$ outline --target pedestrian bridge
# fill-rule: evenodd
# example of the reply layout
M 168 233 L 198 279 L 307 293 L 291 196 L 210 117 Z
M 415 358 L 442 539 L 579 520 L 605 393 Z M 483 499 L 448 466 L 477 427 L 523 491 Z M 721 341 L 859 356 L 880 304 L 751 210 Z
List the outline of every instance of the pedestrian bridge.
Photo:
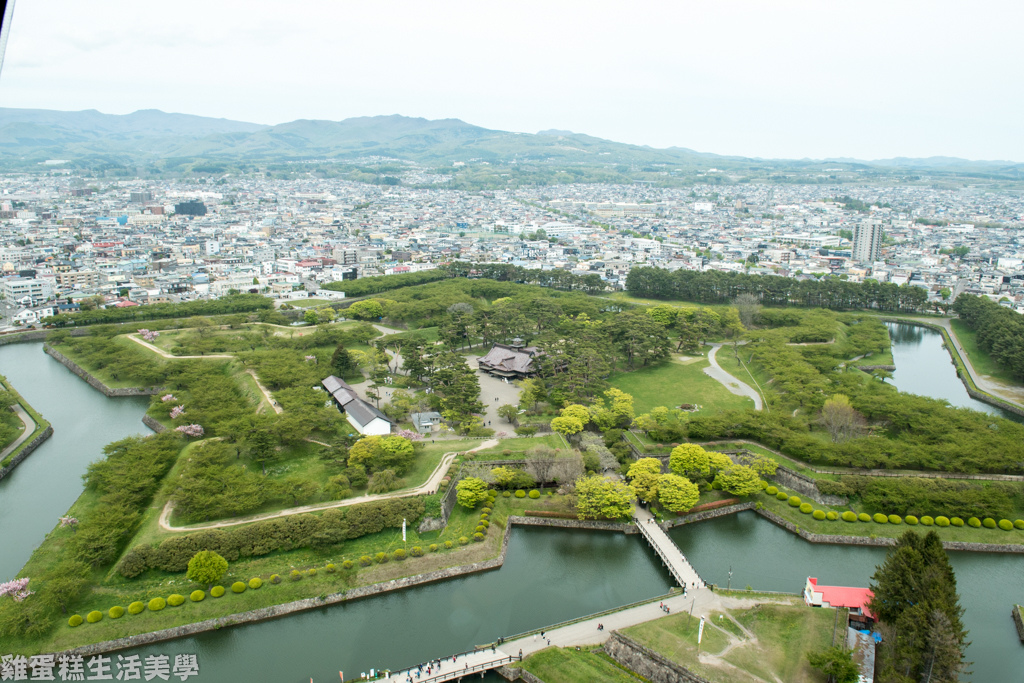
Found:
M 414 683 L 442 683 L 448 681 L 458 681 L 472 676 L 483 677 L 486 672 L 520 660 L 519 656 L 511 656 L 499 649 L 483 649 L 441 659 L 439 664 L 435 661 L 391 673 L 382 680 L 394 683 L 406 682 L 410 680 Z M 431 672 L 427 674 L 428 666 Z
M 690 589 L 703 585 L 703 581 L 665 531 L 655 521 L 651 513 L 638 507 L 635 514 L 635 523 L 641 534 L 652 547 L 673 576 L 679 586 L 685 589 Z

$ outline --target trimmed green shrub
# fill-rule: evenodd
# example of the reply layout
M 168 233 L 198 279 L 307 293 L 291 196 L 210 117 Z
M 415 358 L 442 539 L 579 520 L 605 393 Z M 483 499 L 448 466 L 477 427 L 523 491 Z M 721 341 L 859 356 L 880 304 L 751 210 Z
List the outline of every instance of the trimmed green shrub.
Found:
M 81 616 L 76 614 L 70 617 L 67 624 L 71 627 L 76 627 L 81 625 L 84 621 Z
M 375 561 L 379 564 L 383 564 L 388 562 L 390 558 L 386 553 L 382 552 L 378 552 L 375 556 Z
M 936 526 L 944 528 L 950 526 L 950 521 L 947 517 L 943 516 L 937 516 L 935 519 Z
M 481 509 L 482 514 L 486 514 L 488 515 L 492 512 L 492 508 L 488 507 L 485 507 Z
M 919 519 L 915 516 L 911 515 L 907 515 L 904 521 L 909 525 L 916 525 L 919 523 Z
M 238 594 L 243 593 L 246 589 L 246 584 L 241 581 L 237 581 L 232 584 L 231 588 L 232 592 Z
M 294 581 L 298 581 L 302 579 L 302 573 L 298 570 L 294 569 L 289 572 L 290 579 Z
M 332 573 L 336 572 L 336 565 L 333 563 L 328 563 L 325 568 L 328 573 Z
M 793 507 L 798 508 L 802 503 L 801 499 L 797 496 L 790 496 L 788 499 L 789 506 Z
M 345 560 L 342 562 L 342 566 L 343 570 L 351 570 L 354 566 L 354 562 L 350 560 Z
M 437 544 L 431 544 L 428 548 L 431 553 L 438 552 L 439 550 L 439 545 Z
M 478 525 L 474 530 L 475 533 L 481 533 L 481 534 L 485 531 L 485 527 L 481 525 Z
M 422 547 L 418 546 L 413 546 L 410 551 L 410 555 L 413 557 L 421 557 L 424 553 Z
M 888 518 L 885 514 L 881 513 L 875 513 L 872 518 L 875 523 L 882 524 L 888 524 Z
M 312 568 L 307 571 L 308 576 L 316 576 L 318 572 L 316 568 Z
M 200 602 L 204 600 L 206 596 L 205 592 L 201 590 L 196 590 L 191 593 L 189 597 L 192 602 Z
M 263 583 L 262 579 L 258 577 L 254 577 L 248 581 L 248 587 L 254 590 L 258 589 L 262 587 Z
M 93 610 L 88 613 L 85 620 L 89 623 L 96 623 L 102 620 L 103 616 L 102 612 L 98 610 Z
M 489 518 L 489 516 L 487 513 L 483 513 L 479 516 L 481 520 L 485 520 Z
M 783 501 L 788 500 L 789 497 L 785 492 L 779 491 L 776 495 L 777 500 Z
M 813 510 L 813 506 L 809 503 L 802 503 L 799 507 L 799 512 L 806 514 L 811 514 Z
M 871 522 L 873 517 L 867 513 L 862 512 L 857 515 L 858 521 L 863 522 Z
M 451 549 L 454 545 L 452 541 L 445 541 L 443 545 L 444 545 L 445 549 Z
M 531 490 L 528 495 L 532 499 L 537 499 L 541 496 L 539 490 L 534 489 L 536 490 Z
M 820 521 L 825 520 L 826 516 L 825 512 L 821 510 L 814 510 L 812 514 L 814 519 Z
M 163 610 L 166 606 L 166 602 L 162 597 L 157 597 L 150 600 L 148 604 L 148 609 L 151 611 L 159 611 Z
M 491 521 L 484 519 L 486 520 L 481 520 L 480 525 L 486 528 L 484 529 L 489 528 L 490 522 Z
M 176 594 L 171 594 L 167 599 L 168 605 L 173 606 L 178 606 L 182 605 L 185 601 L 184 595 Z
M 270 578 L 270 582 L 273 584 L 280 584 L 282 580 L 281 576 L 277 574 L 273 574 Z
M 112 619 L 116 619 L 120 618 L 124 615 L 125 611 L 123 607 L 119 606 L 114 606 L 108 610 L 108 616 Z
M 826 519 L 830 521 L 835 521 L 839 519 L 839 513 L 835 511 L 828 511 L 826 514 Z
M 469 539 L 465 536 L 461 536 L 458 540 L 459 544 L 464 546 L 468 544 L 469 543 Z
M 766 495 L 775 496 L 779 492 L 778 488 L 774 486 L 768 486 L 765 490 Z
M 952 526 L 957 527 L 963 527 L 965 523 L 963 519 L 958 517 L 953 517 L 950 521 Z
M 844 511 L 841 516 L 842 520 L 848 522 L 857 522 L 857 514 L 851 511 Z
M 981 521 L 976 517 L 970 517 L 967 521 L 968 525 L 974 528 L 981 528 Z
M 372 558 L 368 555 L 364 555 L 359 558 L 359 562 L 361 566 L 365 567 L 369 566 L 372 562 Z
M 407 555 L 405 550 L 400 548 L 395 550 L 393 556 L 396 561 L 401 561 L 405 560 Z
M 220 598 L 225 594 L 225 590 L 223 586 L 218 585 L 213 587 L 210 591 L 210 595 L 215 598 Z
M 1014 525 L 1017 529 L 1024 530 L 1024 520 L 1019 519 L 1014 521 Z
M 505 498 L 509 498 L 513 495 L 512 494 L 511 492 L 506 490 L 502 492 L 502 496 Z
M 520 489 L 515 491 L 515 497 L 519 499 L 525 498 L 526 497 L 526 493 L 524 490 Z
M 128 613 L 132 615 L 136 615 L 141 613 L 145 608 L 145 604 L 141 601 L 136 601 L 129 604 L 128 609 Z
M 891 524 L 900 524 L 904 521 L 899 515 L 891 514 L 888 517 L 888 522 Z
M 482 542 L 484 539 L 484 535 L 478 532 L 473 534 L 473 541 L 476 542 Z
M 932 516 L 925 515 L 920 518 L 920 523 L 925 526 L 931 526 L 934 524 L 934 520 Z
M 995 529 L 997 526 L 997 522 L 993 518 L 987 517 L 982 522 L 984 527 L 990 529 Z
M 1011 531 L 1014 527 L 1013 523 L 1009 520 L 1005 519 L 1001 519 L 998 523 L 999 528 L 1005 531 Z

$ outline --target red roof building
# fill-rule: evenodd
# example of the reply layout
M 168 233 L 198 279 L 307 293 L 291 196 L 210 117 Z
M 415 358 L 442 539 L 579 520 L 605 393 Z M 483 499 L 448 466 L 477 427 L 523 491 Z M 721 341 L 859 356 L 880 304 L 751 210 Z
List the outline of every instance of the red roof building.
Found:
M 873 595 L 872 591 L 866 588 L 846 587 L 819 585 L 817 579 L 813 577 L 808 577 L 804 592 L 804 599 L 809 606 L 839 608 L 848 608 L 850 612 L 850 620 L 860 622 L 873 621 L 874 617 L 867 606 Z

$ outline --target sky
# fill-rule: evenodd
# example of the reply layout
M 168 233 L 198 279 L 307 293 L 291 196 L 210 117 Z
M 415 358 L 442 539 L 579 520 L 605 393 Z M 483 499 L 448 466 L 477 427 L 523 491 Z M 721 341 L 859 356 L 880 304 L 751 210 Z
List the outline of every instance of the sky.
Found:
M 181 0 L 157 2 L 133 0 L 17 0 L 0 86 L 0 106 L 68 110 L 94 109 L 117 115 L 148 108 L 271 124 L 303 118 L 337 120 L 358 116 L 398 114 L 431 118 L 456 118 L 487 128 L 524 132 L 559 128 L 622 142 L 762 158 L 880 158 L 946 156 L 1024 161 L 1024 61 L 1019 50 L 1024 4 L 1018 0 L 860 0 L 845 3 L 831 0 L 518 1 L 294 0 Z

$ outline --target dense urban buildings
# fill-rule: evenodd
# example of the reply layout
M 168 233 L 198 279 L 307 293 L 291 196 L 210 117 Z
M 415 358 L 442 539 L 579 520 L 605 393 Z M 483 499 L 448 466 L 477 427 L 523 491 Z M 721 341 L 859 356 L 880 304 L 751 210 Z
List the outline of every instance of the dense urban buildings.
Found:
M 218 297 L 235 290 L 258 292 L 283 300 L 344 295 L 319 289 L 324 283 L 432 269 L 445 262 L 506 263 L 532 269 L 558 269 L 599 276 L 610 291 L 622 289 L 629 270 L 639 263 L 671 269 L 741 271 L 781 275 L 800 279 L 830 277 L 859 282 L 866 278 L 923 288 L 935 307 L 947 305 L 963 291 L 984 295 L 1005 306 L 1024 312 L 1024 248 L 1018 235 L 1024 216 L 1024 201 L 1019 196 L 966 187 L 745 184 L 660 188 L 647 185 L 570 184 L 501 191 L 463 191 L 445 188 L 450 176 L 409 166 L 396 185 L 378 185 L 312 177 L 281 181 L 258 174 L 189 180 L 114 180 L 86 178 L 60 169 L 45 175 L 9 174 L 0 179 L 0 260 L 5 326 L 31 325 L 58 311 Z

